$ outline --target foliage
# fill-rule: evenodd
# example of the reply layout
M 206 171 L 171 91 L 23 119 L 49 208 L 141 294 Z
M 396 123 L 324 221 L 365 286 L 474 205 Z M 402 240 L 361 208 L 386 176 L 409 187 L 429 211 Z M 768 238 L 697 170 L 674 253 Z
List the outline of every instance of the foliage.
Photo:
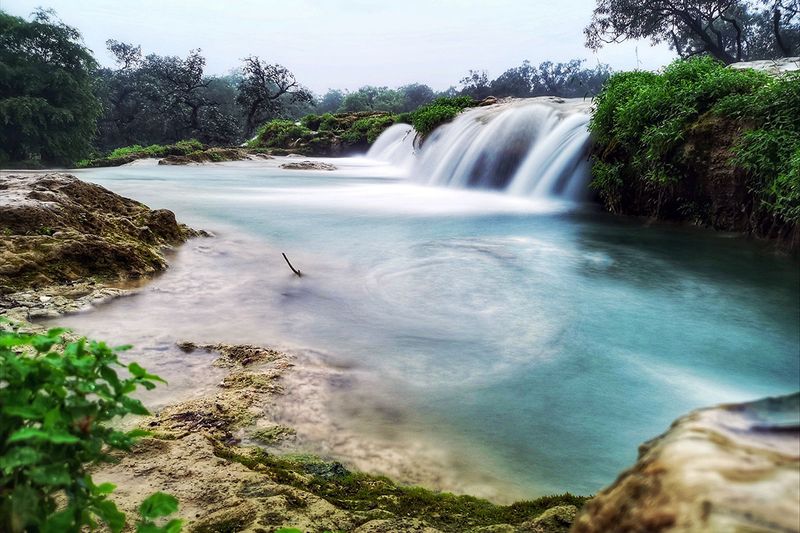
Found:
M 144 500 L 139 507 L 139 520 L 137 524 L 137 533 L 180 533 L 182 526 L 182 520 L 178 519 L 172 519 L 160 526 L 156 523 L 161 519 L 170 516 L 178 511 L 178 502 L 176 498 L 168 494 L 160 492 L 156 492 Z
M 92 91 L 91 73 L 96 64 L 90 52 L 82 43 L 78 31 L 58 21 L 52 12 L 38 9 L 30 22 L 0 11 L 0 162 L 40 159 L 46 162 L 62 164 L 85 156 L 89 151 L 100 107 Z
M 468 96 L 459 96 L 457 97 L 444 97 L 438 98 L 429 104 L 418 109 L 411 115 L 411 122 L 418 133 L 424 137 L 429 134 L 440 125 L 451 120 L 465 108 L 477 105 L 477 102 L 472 98 Z
M 137 159 L 150 158 L 161 158 L 172 155 L 179 155 L 183 156 L 188 155 L 203 149 L 203 144 L 199 141 L 195 139 L 183 140 L 171 145 L 161 145 L 155 144 L 144 147 L 138 144 L 114 149 L 105 156 L 79 161 L 76 166 L 80 168 L 89 167 L 115 166 L 127 163 Z
M 291 120 L 275 119 L 265 124 L 257 131 L 255 145 L 266 147 L 285 147 L 298 140 L 310 139 L 315 134 L 309 128 L 301 124 Z
M 134 362 L 127 366 L 129 377 L 120 376 L 118 352 L 126 348 L 113 349 L 102 343 L 81 339 L 70 343 L 64 336 L 65 330 L 54 329 L 40 335 L 0 330 L 0 495 L 0 529 L 11 532 L 33 531 L 52 532 L 78 531 L 85 527 L 95 528 L 100 521 L 115 533 L 123 529 L 125 517 L 108 497 L 115 487 L 108 483 L 96 485 L 87 471 L 88 465 L 109 459 L 106 448 L 127 450 L 143 432 L 139 430 L 124 432 L 107 426 L 112 419 L 129 414 L 141 415 L 149 414 L 140 401 L 130 396 L 139 386 L 151 390 L 160 379 Z M 167 495 L 155 494 L 142 503 L 139 533 L 175 532 L 180 530 L 180 520 L 173 520 L 163 527 L 157 526 L 153 520 L 177 511 L 177 501 Z
M 375 115 L 359 119 L 354 122 L 350 128 L 342 134 L 342 139 L 347 143 L 351 145 L 364 144 L 372 144 L 385 129 L 394 124 L 396 119 L 394 115 Z
M 800 220 L 800 201 L 796 155 L 800 149 L 800 77 L 796 73 L 774 78 L 762 72 L 731 69 L 708 57 L 676 61 L 659 74 L 638 71 L 614 74 L 598 98 L 590 126 L 596 143 L 592 185 L 611 208 L 620 201 L 620 192 L 627 187 L 656 191 L 665 202 L 675 194 L 687 174 L 686 145 L 699 123 L 715 119 L 733 121 L 739 128 L 718 133 L 721 144 L 724 136 L 732 136 L 733 166 L 748 172 L 749 186 L 760 202 L 759 208 L 785 222 L 796 223 Z
M 281 108 L 282 97 L 288 97 L 291 102 L 309 102 L 313 99 L 311 93 L 300 85 L 293 74 L 286 67 L 276 64 L 269 64 L 262 61 L 259 57 L 251 56 L 243 59 L 242 76 L 238 85 L 237 103 L 242 106 L 245 114 L 245 134 L 250 134 L 262 123 L 267 119 L 275 117 L 279 112 Z
M 653 43 L 666 42 L 684 59 L 700 54 L 707 54 L 727 64 L 748 59 L 765 59 L 797 55 L 800 50 L 800 19 L 797 0 L 696 0 L 679 2 L 674 0 L 654 0 L 647 2 L 632 0 L 598 0 L 590 25 L 584 30 L 588 46 L 596 50 L 606 44 L 631 39 L 649 38 Z
M 101 69 L 97 72 L 96 91 L 103 101 L 104 113 L 98 124 L 97 148 L 104 152 L 115 147 L 136 144 L 169 144 L 185 138 L 195 137 L 209 144 L 227 144 L 238 141 L 241 136 L 241 113 L 236 103 L 235 77 L 209 77 L 204 74 L 205 59 L 198 50 L 192 50 L 186 57 L 149 55 L 141 58 L 141 47 L 110 40 L 106 44 L 116 58 L 119 69 Z
M 410 112 L 431 101 L 436 97 L 436 93 L 428 85 L 413 83 L 394 89 L 386 87 L 364 86 L 353 92 L 345 92 L 332 89 L 320 98 L 314 110 L 319 114 L 334 113 L 378 112 L 397 113 Z

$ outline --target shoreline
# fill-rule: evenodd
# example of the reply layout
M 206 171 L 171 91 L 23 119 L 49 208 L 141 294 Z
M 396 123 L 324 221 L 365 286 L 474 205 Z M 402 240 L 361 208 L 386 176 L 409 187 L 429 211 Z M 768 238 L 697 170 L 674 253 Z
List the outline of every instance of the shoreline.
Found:
M 216 531 L 233 521 L 254 520 L 252 501 L 243 503 L 242 486 L 258 487 L 254 502 L 266 498 L 286 499 L 283 515 L 275 505 L 257 506 L 270 511 L 259 519 L 262 524 L 302 526 L 314 530 L 327 528 L 339 530 L 380 531 L 425 527 L 429 531 L 459 531 L 502 524 L 503 530 L 517 530 L 512 524 L 530 523 L 521 530 L 527 530 L 545 510 L 571 521 L 585 498 L 570 495 L 547 497 L 506 507 L 483 500 L 396 483 L 385 477 L 352 470 L 340 463 L 304 453 L 311 449 L 331 457 L 343 449 L 371 465 L 390 464 L 382 471 L 420 484 L 442 478 L 441 466 L 425 459 L 422 445 L 410 449 L 403 444 L 374 441 L 338 424 L 328 407 L 331 383 L 346 380 L 345 371 L 312 359 L 307 351 L 302 365 L 297 363 L 300 356 L 252 345 L 193 345 L 181 343 L 179 349 L 220 355 L 215 365 L 227 372 L 216 387 L 158 408 L 155 415 L 135 423 L 155 431 L 115 465 L 95 467 L 96 479 L 119 481 L 115 497 L 121 509 L 133 514 L 142 495 L 159 489 L 174 493 L 181 502 L 182 511 L 194 531 Z M 4 290 L 0 300 L 0 314 L 16 323 L 11 326 L 35 331 L 45 329 L 37 320 L 52 320 L 65 315 L 86 311 L 120 298 L 136 295 L 159 274 L 154 272 L 131 279 L 121 273 L 118 278 L 73 275 L 70 280 L 59 283 L 28 283 Z M 345 496 L 354 484 L 377 493 L 364 496 L 355 508 Z M 228 503 L 207 500 L 209 492 L 219 494 L 222 477 L 230 490 Z M 70 179 L 61 174 L 39 176 L 26 174 L 25 180 Z M 80 186 L 114 195 L 98 186 L 77 182 Z M 25 232 L 28 237 L 14 237 L 17 243 L 40 238 Z M 335 442 L 317 437 L 336 434 Z M 51 241 L 63 239 L 57 229 Z M 516 510 L 520 505 L 529 510 L 523 514 Z M 299 425 L 297 429 L 285 423 L 292 420 Z M 442 515 L 442 507 L 451 509 Z

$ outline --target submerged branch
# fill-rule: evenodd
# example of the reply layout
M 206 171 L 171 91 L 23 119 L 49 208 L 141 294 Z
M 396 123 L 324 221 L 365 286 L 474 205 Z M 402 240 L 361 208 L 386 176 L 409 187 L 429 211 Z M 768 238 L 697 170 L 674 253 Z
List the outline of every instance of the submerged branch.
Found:
M 302 273 L 298 270 L 293 267 L 285 253 L 282 253 L 282 255 L 290 269 L 291 269 L 293 273 L 299 277 L 302 277 Z

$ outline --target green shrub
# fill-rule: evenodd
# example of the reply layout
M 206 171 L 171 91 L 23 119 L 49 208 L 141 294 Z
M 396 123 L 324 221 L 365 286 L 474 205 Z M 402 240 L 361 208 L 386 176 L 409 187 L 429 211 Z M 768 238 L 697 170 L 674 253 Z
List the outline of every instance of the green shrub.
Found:
M 305 127 L 311 130 L 316 131 L 319 129 L 322 118 L 322 116 L 314 114 L 308 114 L 301 118 L 300 123 Z
M 290 143 L 299 140 L 309 139 L 314 136 L 314 132 L 307 127 L 290 120 L 276 119 L 265 124 L 258 130 L 255 142 L 256 146 L 271 147 L 286 147 Z
M 112 159 L 115 158 L 120 158 L 130 156 L 128 155 L 143 153 L 145 152 L 145 148 L 138 144 L 125 147 L 116 148 L 105 157 Z
M 660 74 L 645 72 L 626 72 L 612 75 L 595 101 L 595 109 L 589 127 L 595 141 L 592 185 L 607 205 L 619 202 L 619 192 L 626 186 L 657 191 L 666 196 L 686 176 L 686 163 L 683 159 L 686 140 L 699 123 L 716 119 L 735 121 L 738 128 L 719 132 L 720 138 L 734 136 L 732 165 L 748 172 L 751 187 L 763 209 L 787 222 L 797 223 L 799 207 L 794 157 L 800 148 L 800 74 L 792 73 L 779 78 L 750 69 L 731 69 L 708 57 L 674 61 Z
M 0 499 L 0 530 L 10 532 L 77 532 L 87 528 L 95 529 L 99 521 L 113 532 L 122 531 L 126 518 L 108 497 L 115 487 L 107 482 L 96 486 L 86 469 L 89 465 L 109 459 L 106 449 L 127 450 L 144 432 L 138 430 L 123 432 L 107 425 L 113 419 L 130 414 L 141 415 L 149 414 L 140 401 L 130 396 L 139 386 L 151 390 L 160 379 L 133 362 L 127 366 L 128 377 L 120 376 L 117 371 L 122 366 L 117 355 L 125 347 L 113 349 L 102 343 L 82 339 L 69 343 L 64 337 L 64 330 L 54 329 L 42 335 L 0 330 Z M 138 529 L 142 533 L 175 532 L 180 530 L 181 520 L 173 520 L 163 526 L 157 526 L 154 520 L 177 511 L 177 502 L 171 497 L 157 492 L 142 504 Z
M 341 136 L 344 141 L 349 144 L 372 144 L 380 135 L 386 129 L 395 123 L 396 119 L 396 115 L 378 115 L 362 118 L 355 121 Z
M 423 137 L 428 135 L 439 126 L 450 121 L 462 111 L 466 108 L 477 105 L 478 102 L 467 96 L 460 96 L 458 97 L 444 97 L 438 98 L 430 103 L 419 108 L 410 115 L 410 122 L 418 133 Z

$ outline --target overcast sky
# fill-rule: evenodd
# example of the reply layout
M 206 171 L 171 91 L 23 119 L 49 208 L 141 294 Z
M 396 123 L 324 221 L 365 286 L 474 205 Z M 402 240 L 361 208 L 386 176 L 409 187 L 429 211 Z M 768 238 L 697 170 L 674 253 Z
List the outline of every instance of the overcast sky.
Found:
M 595 0 L 315 0 L 136 0 L 0 0 L 0 10 L 26 17 L 38 6 L 53 8 L 65 23 L 77 27 L 101 64 L 112 64 L 104 43 L 109 38 L 141 45 L 144 53 L 184 56 L 191 48 L 200 48 L 207 59 L 207 74 L 225 74 L 237 65 L 240 58 L 253 54 L 288 67 L 302 83 L 320 94 L 329 88 L 355 89 L 363 85 L 397 86 L 413 82 L 427 83 L 439 91 L 455 84 L 471 69 L 486 69 L 492 78 L 527 59 L 536 64 L 544 60 L 563 61 L 573 58 L 586 59 L 589 64 L 608 63 L 616 70 L 636 68 L 655 69 L 669 62 L 674 55 L 664 46 L 652 47 L 646 41 L 609 46 L 596 54 L 584 48 L 582 30 L 589 21 Z

